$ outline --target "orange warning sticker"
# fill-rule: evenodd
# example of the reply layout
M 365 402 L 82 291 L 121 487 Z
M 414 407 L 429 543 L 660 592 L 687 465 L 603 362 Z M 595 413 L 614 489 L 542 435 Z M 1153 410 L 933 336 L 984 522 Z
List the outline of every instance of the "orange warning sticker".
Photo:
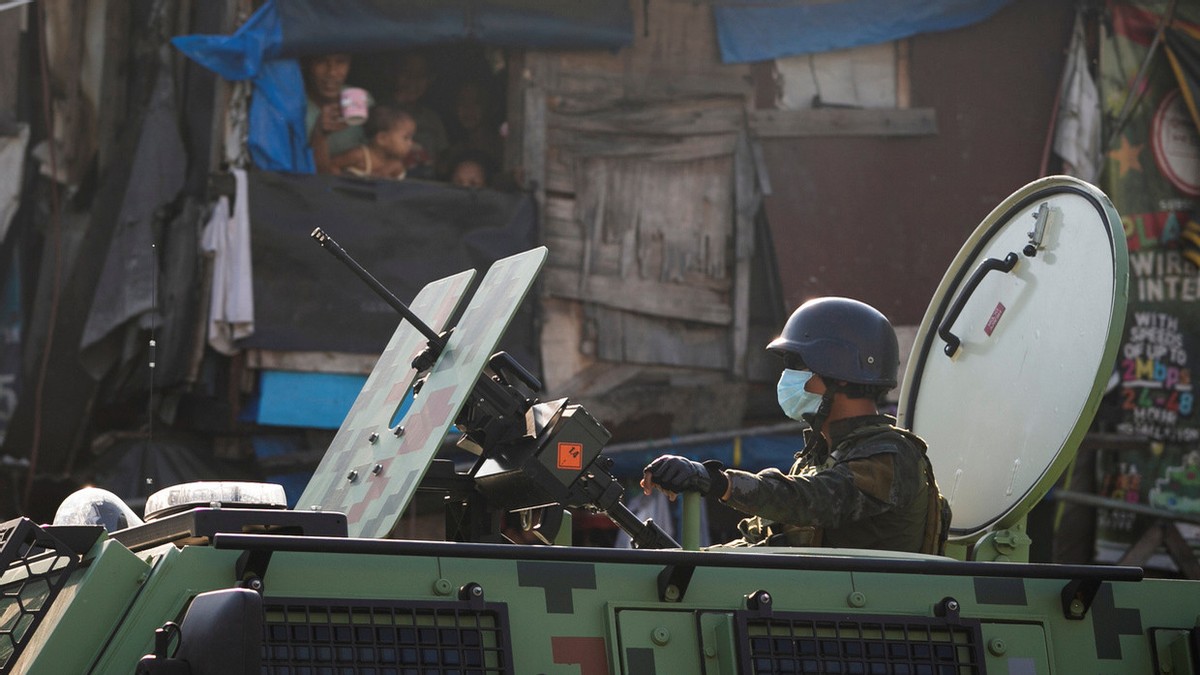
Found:
M 557 448 L 557 468 L 564 469 L 578 470 L 582 468 L 583 446 L 578 443 L 559 442 Z

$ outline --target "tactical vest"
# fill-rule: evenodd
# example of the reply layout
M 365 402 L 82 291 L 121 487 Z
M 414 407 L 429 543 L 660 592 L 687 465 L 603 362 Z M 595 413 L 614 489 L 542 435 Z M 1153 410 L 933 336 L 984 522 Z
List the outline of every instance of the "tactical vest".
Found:
M 901 511 L 892 511 L 884 514 L 854 522 L 833 530 L 810 526 L 799 526 L 768 522 L 756 517 L 744 521 L 743 530 L 748 538 L 730 545 L 815 546 L 909 550 L 900 540 L 912 542 L 912 537 L 896 528 L 909 529 L 903 522 L 907 514 Z M 921 438 L 903 429 L 885 424 L 872 424 L 855 429 L 839 440 L 834 452 L 865 441 L 876 435 L 892 432 L 900 435 L 910 442 L 920 453 L 924 467 L 925 483 L 925 501 L 923 532 L 919 552 L 940 555 L 944 554 L 951 516 L 950 506 L 938 489 L 931 464 L 926 454 L 927 446 Z M 790 473 L 795 474 L 803 461 L 798 461 Z
M 938 488 L 931 463 L 927 455 L 927 445 L 923 439 L 909 431 L 892 425 L 878 424 L 861 427 L 851 432 L 838 444 L 839 448 L 880 433 L 893 432 L 903 436 L 919 450 L 924 467 L 924 473 L 926 481 L 926 515 L 924 533 L 920 553 L 944 555 L 952 514 L 949 504 Z

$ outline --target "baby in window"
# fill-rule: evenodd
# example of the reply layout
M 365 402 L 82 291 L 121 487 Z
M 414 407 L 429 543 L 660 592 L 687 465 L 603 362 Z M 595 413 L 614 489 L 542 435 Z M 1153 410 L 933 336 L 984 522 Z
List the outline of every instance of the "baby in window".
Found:
M 386 178 L 399 180 L 405 177 L 405 158 L 412 149 L 416 123 L 412 115 L 393 106 L 379 105 L 372 109 L 362 128 L 368 143 L 350 149 L 331 158 L 331 167 L 334 173 L 364 177 Z

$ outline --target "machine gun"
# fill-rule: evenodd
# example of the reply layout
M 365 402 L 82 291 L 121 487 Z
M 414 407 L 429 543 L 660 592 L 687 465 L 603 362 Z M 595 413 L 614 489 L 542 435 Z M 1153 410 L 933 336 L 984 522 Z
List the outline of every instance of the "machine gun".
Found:
M 625 490 L 610 472 L 613 461 L 599 453 L 612 435 L 581 406 L 565 398 L 543 403 L 536 398 L 542 384 L 507 352 L 493 353 L 453 423 L 463 433 L 457 445 L 477 457 L 469 472 L 457 472 L 449 460 L 435 460 L 421 488 L 443 493 L 447 499 L 447 537 L 460 541 L 478 541 L 498 538 L 501 516 L 508 511 L 529 515 L 540 509 L 540 525 L 533 531 L 542 541 L 550 542 L 561 528 L 563 507 L 576 507 L 603 513 L 629 535 L 636 548 L 676 548 L 680 546 L 650 519 L 642 523 L 620 500 Z M 437 365 L 453 328 L 441 334 L 433 330 L 319 227 L 310 235 L 327 251 L 342 262 L 427 339 L 426 347 L 412 362 L 413 369 L 426 375 Z M 420 395 L 422 378 L 413 387 L 413 395 Z

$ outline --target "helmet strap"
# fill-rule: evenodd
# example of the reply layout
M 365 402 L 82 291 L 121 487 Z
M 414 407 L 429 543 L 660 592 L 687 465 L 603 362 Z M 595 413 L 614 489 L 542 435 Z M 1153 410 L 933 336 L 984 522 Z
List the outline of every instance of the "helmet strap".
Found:
M 827 459 L 829 452 L 828 442 L 822 432 L 822 428 L 832 409 L 835 386 L 831 388 L 830 383 L 826 383 L 826 390 L 822 397 L 822 401 L 816 412 L 803 415 L 804 420 L 809 424 L 811 433 L 806 434 L 806 443 L 802 452 L 813 457 L 816 464 L 823 464 Z

